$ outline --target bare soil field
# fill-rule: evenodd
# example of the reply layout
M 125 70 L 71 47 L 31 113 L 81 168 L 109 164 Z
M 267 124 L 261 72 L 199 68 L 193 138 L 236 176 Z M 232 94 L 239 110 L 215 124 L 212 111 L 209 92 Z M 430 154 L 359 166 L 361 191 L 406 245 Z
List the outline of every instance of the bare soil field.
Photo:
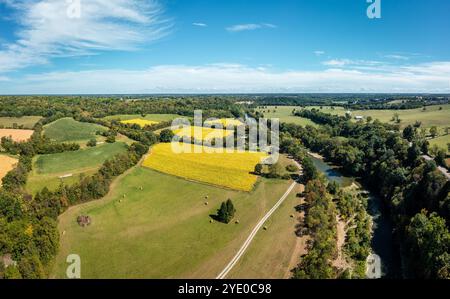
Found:
M 34 131 L 32 130 L 9 129 L 8 129 L 0 129 L 0 138 L 5 137 L 12 137 L 13 141 L 20 142 L 29 140 L 32 135 Z

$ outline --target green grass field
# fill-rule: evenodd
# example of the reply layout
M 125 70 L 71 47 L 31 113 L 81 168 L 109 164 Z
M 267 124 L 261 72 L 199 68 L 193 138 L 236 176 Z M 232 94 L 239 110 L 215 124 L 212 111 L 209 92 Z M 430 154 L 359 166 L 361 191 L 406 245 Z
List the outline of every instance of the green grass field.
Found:
M 45 126 L 44 130 L 44 134 L 52 140 L 59 142 L 75 142 L 82 143 L 94 138 L 98 139 L 100 137 L 95 135 L 97 131 L 106 131 L 107 128 L 96 124 L 84 123 L 76 121 L 71 118 L 62 118 Z
M 170 121 L 174 120 L 173 119 L 182 117 L 183 116 L 172 114 L 148 114 L 144 117 L 141 115 L 136 114 L 134 115 L 118 115 L 108 116 L 103 119 L 110 120 L 118 120 L 123 121 L 136 119 L 140 119 L 157 122 Z
M 18 126 L 23 126 L 24 129 L 32 129 L 37 122 L 43 117 L 39 116 L 24 116 L 22 117 L 0 117 L 0 127 L 9 128 L 13 128 L 15 123 Z
M 261 179 L 253 193 L 237 192 L 191 182 L 138 166 L 114 182 L 110 193 L 104 199 L 73 207 L 59 217 L 59 230 L 61 234 L 61 247 L 55 263 L 52 277 L 65 278 L 66 260 L 67 255 L 75 253 L 80 255 L 82 263 L 81 278 L 214 278 L 233 257 L 260 218 L 267 212 L 284 193 L 291 182 L 287 181 Z M 210 224 L 211 214 L 215 214 L 221 202 L 232 198 L 237 210 L 236 218 L 240 224 L 231 223 L 227 225 L 216 222 Z M 85 228 L 81 228 L 76 221 L 78 215 L 90 215 L 93 223 Z
M 316 124 L 310 120 L 305 118 L 293 116 L 292 113 L 293 109 L 299 107 L 289 106 L 278 106 L 275 110 L 275 107 L 268 106 L 268 108 L 266 109 L 260 108 L 256 109 L 261 112 L 263 112 L 265 118 L 269 119 L 272 118 L 276 118 L 280 119 L 280 122 L 289 123 L 293 123 L 299 125 L 305 126 L 308 125 L 313 126 L 317 126 L 317 124 Z
M 446 135 L 433 139 L 429 140 L 429 142 L 431 146 L 435 145 L 439 146 L 439 147 L 444 149 L 449 153 L 447 144 L 450 143 L 450 135 Z
M 89 175 L 94 173 L 101 165 L 105 161 L 120 153 L 124 153 L 127 148 L 125 144 L 117 141 L 116 143 L 99 145 L 95 147 L 72 152 L 67 152 L 55 154 L 37 156 L 34 160 L 34 165 L 33 170 L 29 177 L 27 184 L 27 190 L 33 194 L 45 187 L 53 190 L 57 188 L 62 180 L 65 184 L 69 185 L 79 181 L 80 174 Z M 60 177 L 72 173 L 71 177 L 60 179 Z

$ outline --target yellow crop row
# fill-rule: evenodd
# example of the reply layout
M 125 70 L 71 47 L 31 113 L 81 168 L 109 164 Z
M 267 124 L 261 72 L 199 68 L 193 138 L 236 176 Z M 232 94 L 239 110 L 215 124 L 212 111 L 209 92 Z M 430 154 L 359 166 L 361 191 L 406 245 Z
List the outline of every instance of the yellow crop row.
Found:
M 202 140 L 210 140 L 214 139 L 227 137 L 235 133 L 234 132 L 233 130 L 226 130 L 211 128 L 188 126 L 182 128 L 174 130 L 174 134 L 180 137 L 187 137 L 189 138 L 194 137 L 195 139 Z
M 150 126 L 158 124 L 159 122 L 147 120 L 141 119 L 133 119 L 129 120 L 121 121 L 121 123 L 126 124 L 136 124 L 143 128 L 143 127 L 148 126 Z
M 221 124 L 223 127 L 224 128 L 241 126 L 243 124 L 240 120 L 236 119 L 231 119 L 225 118 L 227 119 L 219 119 L 212 121 L 207 121 L 206 124 L 213 125 L 217 124 Z
M 150 154 L 144 162 L 143 166 L 168 174 L 187 179 L 242 191 L 251 191 L 258 177 L 252 174 L 256 164 L 260 163 L 264 159 L 268 154 L 256 152 L 211 153 L 204 153 L 205 148 L 198 145 L 185 145 L 191 147 L 193 153 L 174 153 L 171 143 L 163 143 L 153 147 Z M 195 150 L 203 152 L 195 154 Z

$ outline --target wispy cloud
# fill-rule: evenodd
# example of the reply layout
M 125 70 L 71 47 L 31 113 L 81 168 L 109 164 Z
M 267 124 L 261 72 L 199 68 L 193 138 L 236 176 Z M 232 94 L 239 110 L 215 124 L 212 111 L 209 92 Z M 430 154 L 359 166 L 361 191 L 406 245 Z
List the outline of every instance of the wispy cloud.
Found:
M 205 23 L 197 22 L 192 23 L 193 26 L 204 27 L 205 27 L 209 26 Z
M 294 70 L 288 71 L 276 71 L 271 68 L 250 67 L 243 65 L 228 63 L 195 66 L 179 65 L 164 65 L 152 67 L 144 70 L 131 70 L 109 69 L 74 72 L 56 72 L 30 75 L 17 79 L 12 82 L 0 82 L 0 94 L 17 93 L 175 93 L 231 93 L 302 92 L 391 92 L 395 93 L 410 92 L 427 92 L 446 93 L 450 92 L 450 61 L 443 61 L 403 66 L 392 66 L 390 70 L 370 71 L 351 69 L 332 68 L 319 71 Z
M 267 28 L 268 29 L 273 29 L 277 28 L 277 26 L 273 24 L 267 23 L 263 23 L 259 24 L 237 24 L 226 28 L 227 31 L 232 32 L 250 31 L 254 30 Z
M 325 54 L 325 52 L 321 50 L 317 50 L 313 52 L 316 56 L 321 56 Z
M 409 57 L 402 55 L 391 54 L 389 55 L 385 55 L 384 58 L 399 60 L 409 60 Z
M 330 66 L 338 67 L 349 66 L 374 66 L 381 65 L 384 63 L 379 61 L 365 60 L 344 59 L 332 59 L 322 62 L 323 65 Z
M 14 18 L 18 24 L 17 40 L 3 46 L 0 52 L 0 72 L 6 72 L 34 65 L 48 63 L 53 57 L 64 57 L 95 54 L 100 51 L 123 50 L 134 50 L 142 43 L 157 40 L 169 34 L 171 23 L 163 18 L 163 8 L 155 1 L 125 0 L 92 0 L 80 2 L 80 13 L 79 17 L 70 14 L 70 2 L 58 0 L 42 0 L 38 1 L 22 0 L 0 0 L 4 4 L 14 10 Z

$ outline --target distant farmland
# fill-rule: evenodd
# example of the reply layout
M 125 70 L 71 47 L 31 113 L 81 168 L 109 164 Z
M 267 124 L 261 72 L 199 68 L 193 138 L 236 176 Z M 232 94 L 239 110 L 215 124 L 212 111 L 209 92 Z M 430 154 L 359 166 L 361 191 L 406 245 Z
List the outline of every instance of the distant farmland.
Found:
M 39 116 L 24 116 L 22 117 L 0 117 L 0 128 L 15 128 L 15 126 L 20 127 L 24 129 L 32 129 L 37 122 L 43 117 Z
M 172 151 L 171 144 L 167 143 L 157 145 L 152 148 L 151 153 L 144 162 L 143 166 L 154 169 L 158 171 L 187 179 L 242 191 L 251 191 L 258 177 L 252 174 L 256 164 L 260 163 L 262 158 L 268 156 L 264 153 L 249 152 L 241 153 L 185 153 L 177 154 Z M 192 145 L 192 149 L 203 151 L 203 147 L 196 145 Z

